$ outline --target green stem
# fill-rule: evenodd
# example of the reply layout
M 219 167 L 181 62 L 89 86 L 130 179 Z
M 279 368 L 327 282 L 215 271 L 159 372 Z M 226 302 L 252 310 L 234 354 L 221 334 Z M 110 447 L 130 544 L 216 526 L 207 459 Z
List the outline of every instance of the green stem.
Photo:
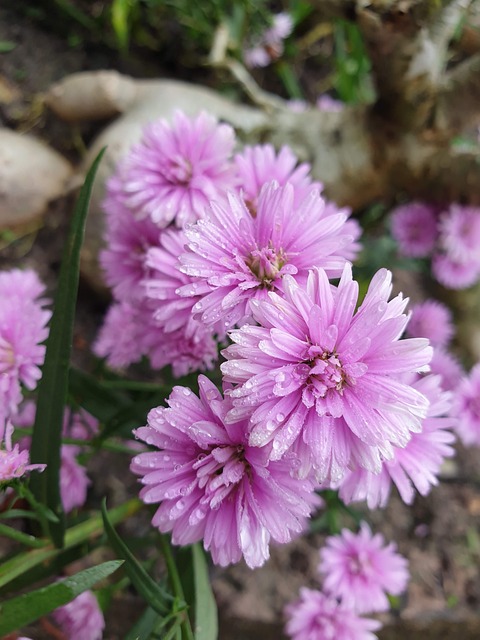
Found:
M 33 548 L 38 548 L 43 547 L 49 542 L 44 539 L 39 539 L 35 537 L 17 530 L 9 526 L 0 523 L 0 536 L 4 536 L 16 541 L 20 543 Z
M 161 550 L 165 560 L 173 592 L 179 601 L 185 602 L 185 599 L 183 589 L 169 542 L 166 540 L 165 536 L 160 534 L 159 538 Z M 187 611 L 182 614 L 183 620 L 181 623 L 182 640 L 194 640 L 194 638 Z
M 100 536 L 104 532 L 102 516 L 97 515 L 92 518 L 67 530 L 63 549 L 56 548 L 50 543 L 39 549 L 23 552 L 0 565 L 0 588 L 27 571 L 54 558 L 67 549 L 72 548 L 87 540 Z M 110 511 L 111 522 L 116 524 L 127 519 L 139 510 L 142 504 L 138 499 L 134 498 Z

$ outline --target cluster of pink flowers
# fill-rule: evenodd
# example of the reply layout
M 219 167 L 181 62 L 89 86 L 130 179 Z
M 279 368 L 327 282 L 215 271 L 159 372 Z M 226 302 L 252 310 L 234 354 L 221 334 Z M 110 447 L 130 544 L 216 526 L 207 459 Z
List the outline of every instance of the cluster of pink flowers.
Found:
M 392 233 L 398 244 L 400 252 L 407 257 L 420 258 L 430 258 L 433 277 L 444 286 L 451 289 L 462 289 L 472 286 L 480 279 L 480 212 L 478 208 L 470 206 L 464 206 L 454 203 L 445 210 L 425 203 L 414 202 L 396 208 L 391 215 L 391 223 Z
M 251 317 L 251 300 L 265 298 L 269 290 L 281 290 L 284 276 L 289 273 L 304 281 L 309 268 L 322 265 L 331 277 L 339 276 L 345 263 L 355 257 L 359 250 L 360 228 L 347 209 L 340 209 L 320 195 L 322 186 L 310 177 L 308 164 L 300 164 L 290 148 L 284 147 L 278 152 L 270 145 L 248 146 L 234 155 L 236 139 L 232 128 L 203 113 L 192 119 L 177 111 L 171 124 L 163 120 L 151 124 L 108 182 L 104 206 L 106 214 L 105 248 L 100 257 L 107 283 L 112 288 L 115 299 L 94 347 L 96 354 L 106 358 L 111 367 L 125 367 L 147 355 L 154 369 L 171 365 L 176 377 L 198 370 L 211 370 L 218 358 L 218 344 L 225 340 L 227 329 Z
M 103 637 L 103 632 L 105 625 L 104 617 L 96 597 L 92 591 L 85 591 L 67 604 L 55 610 L 52 615 L 55 622 L 69 640 L 101 640 Z
M 284 50 L 284 41 L 291 33 L 293 29 L 293 22 L 291 17 L 286 11 L 272 16 L 272 22 L 270 27 L 263 31 L 263 33 L 254 41 L 250 47 L 246 48 L 243 54 L 243 58 L 246 65 L 251 68 L 258 67 L 266 67 L 280 57 Z
M 112 366 L 124 366 L 146 354 L 155 368 L 171 364 L 175 376 L 214 367 L 220 342 L 231 340 L 222 353 L 223 394 L 204 376 L 198 377 L 199 396 L 185 386 L 174 387 L 165 407 L 152 408 L 146 425 L 134 434 L 154 449 L 136 455 L 130 468 L 141 478 L 143 501 L 158 506 L 152 524 L 171 535 L 175 545 L 202 540 L 217 564 L 225 565 L 243 558 L 251 568 L 262 565 L 268 557 L 270 541 L 286 542 L 300 533 L 319 502 L 316 488 L 338 488 L 346 498 L 384 504 L 393 482 L 407 502 L 412 499 L 414 486 L 423 494 L 434 484 L 442 460 L 451 454 L 450 394 L 440 387 L 440 377 L 427 375 L 433 350 L 424 336 L 402 338 L 409 319 L 402 294 L 392 298 L 391 273 L 384 268 L 376 274 L 359 306 L 359 284 L 353 279 L 351 262 L 360 250 L 358 224 L 322 195 L 322 187 L 286 146 L 277 152 L 270 144 L 247 147 L 233 155 L 234 133 L 205 114 L 189 119 L 178 113 L 171 124 L 154 122 L 108 183 L 105 204 L 107 216 L 106 243 L 101 259 L 115 299 L 95 348 Z M 438 339 L 448 339 L 448 323 Z
M 384 538 L 379 534 L 373 535 L 366 524 L 363 522 L 359 533 L 355 534 L 348 530 L 343 530 L 340 535 L 328 537 L 324 546 L 320 552 L 319 574 L 323 579 L 322 591 L 305 588 L 301 589 L 299 599 L 286 607 L 285 614 L 287 619 L 286 632 L 294 640 L 373 640 L 377 637 L 372 632 L 380 629 L 382 623 L 373 619 L 362 617 L 362 615 L 389 610 L 387 595 L 400 595 L 406 588 L 409 576 L 406 560 L 396 552 L 396 546 L 392 543 L 384 547 Z

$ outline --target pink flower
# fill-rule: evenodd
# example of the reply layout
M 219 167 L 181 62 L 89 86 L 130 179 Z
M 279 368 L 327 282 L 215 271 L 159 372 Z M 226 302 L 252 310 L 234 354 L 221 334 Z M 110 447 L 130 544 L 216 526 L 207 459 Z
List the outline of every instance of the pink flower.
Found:
M 343 529 L 340 535 L 327 537 L 325 545 L 320 551 L 319 572 L 324 575 L 323 589 L 332 596 L 341 599 L 342 604 L 359 614 L 386 611 L 391 607 L 386 594 L 399 595 L 404 591 L 409 579 L 407 561 L 396 552 L 396 545 L 392 543 L 385 547 L 383 535 L 379 534 L 373 536 L 366 523 L 362 523 L 359 533 L 355 534 L 347 529 Z
M 124 161 L 122 172 L 124 203 L 138 218 L 149 217 L 160 227 L 166 227 L 173 221 L 179 228 L 186 222 L 193 222 L 203 216 L 205 208 L 211 200 L 221 198 L 226 189 L 234 188 L 234 174 L 231 156 L 235 142 L 235 133 L 229 125 L 218 123 L 215 118 L 204 112 L 194 118 L 189 118 L 178 110 L 174 115 L 172 125 L 163 119 L 146 126 L 141 142 L 133 147 Z
M 345 103 L 340 100 L 334 98 L 328 94 L 323 94 L 319 96 L 316 102 L 316 105 L 318 109 L 329 112 L 339 112 L 343 111 L 345 107 Z
M 352 237 L 342 231 L 347 215 L 337 212 L 325 216 L 325 202 L 314 188 L 299 206 L 294 205 L 294 188 L 288 183 L 283 187 L 272 181 L 264 186 L 259 198 L 256 217 L 252 217 L 242 200 L 234 194 L 229 194 L 228 206 L 212 203 L 210 216 L 185 230 L 189 243 L 189 252 L 179 256 L 183 272 L 196 279 L 200 285 L 207 284 L 211 291 L 193 306 L 193 313 L 207 325 L 223 320 L 228 327 L 252 316 L 251 305 L 253 300 L 268 298 L 268 291 L 283 290 L 283 280 L 287 274 L 295 275 L 296 280 L 304 282 L 312 265 L 322 266 L 330 277 L 339 276 L 346 261 L 342 254 L 343 249 L 352 241 Z M 191 295 L 191 285 L 179 289 L 180 295 Z
M 418 202 L 413 202 L 398 207 L 391 212 L 391 219 L 392 235 L 398 243 L 400 252 L 404 255 L 410 257 L 426 257 L 432 252 L 438 236 L 437 221 L 437 217 L 434 208 L 427 204 Z
M 287 12 L 282 12 L 272 17 L 272 26 L 266 29 L 263 33 L 252 46 L 244 51 L 244 62 L 249 67 L 263 67 L 267 66 L 282 55 L 284 49 L 283 42 L 290 34 L 293 29 L 293 22 L 291 17 Z
M 380 474 L 373 474 L 362 468 L 352 471 L 339 483 L 340 496 L 345 502 L 366 501 L 370 509 L 387 506 L 392 483 L 396 485 L 402 499 L 406 504 L 411 504 L 415 496 L 415 489 L 423 496 L 427 495 L 433 486 L 438 485 L 438 475 L 445 459 L 454 455 L 453 443 L 455 439 L 452 430 L 456 425 L 456 419 L 451 417 L 451 394 L 441 390 L 441 377 L 432 375 L 428 375 L 413 382 L 412 386 L 430 400 L 427 416 L 423 421 L 421 433 L 414 433 L 404 448 L 395 448 L 393 459 L 384 461 Z
M 86 501 L 88 487 L 91 483 L 85 468 L 77 462 L 77 456 L 80 452 L 80 447 L 73 445 L 62 445 L 61 450 L 60 489 L 61 499 L 64 511 L 68 513 L 74 509 L 82 507 Z
M 146 275 L 145 256 L 149 248 L 158 245 L 161 232 L 155 223 L 149 218 L 139 220 L 123 203 L 121 195 L 122 183 L 120 166 L 114 176 L 109 179 L 106 186 L 107 193 L 103 205 L 106 216 L 104 237 L 107 247 L 100 252 L 100 263 L 104 272 L 106 284 L 112 288 L 115 299 L 123 301 L 139 301 L 143 296 L 143 290 L 140 284 L 142 280 Z
M 406 330 L 407 335 L 411 337 L 423 337 L 428 338 L 432 346 L 436 347 L 441 346 L 446 346 L 450 341 L 454 333 L 454 329 L 452 321 L 452 315 L 447 306 L 433 299 L 429 299 L 412 307 L 412 314 Z
M 306 588 L 301 588 L 299 600 L 288 605 L 285 609 L 287 619 L 286 632 L 292 640 L 374 640 L 378 637 L 372 632 L 382 628 L 379 621 L 360 617 L 353 611 L 324 593 Z
M 258 205 L 258 198 L 263 186 L 268 182 L 275 180 L 280 186 L 284 186 L 288 182 L 295 187 L 294 196 L 295 207 L 299 205 L 305 198 L 312 187 L 316 187 L 321 192 L 322 186 L 319 182 L 312 182 L 310 175 L 310 165 L 306 163 L 298 164 L 298 159 L 288 146 L 283 146 L 278 153 L 270 143 L 264 145 L 246 146 L 235 157 L 235 166 L 242 195 L 249 210 L 255 217 Z
M 478 363 L 472 369 L 468 375 L 462 379 L 455 392 L 452 414 L 458 417 L 457 431 L 465 445 L 480 445 L 480 363 Z
M 262 449 L 249 447 L 245 436 L 246 422 L 242 421 L 232 424 L 225 424 L 225 415 L 232 406 L 206 377 L 199 376 L 200 397 L 195 396 L 187 387 L 175 387 L 167 401 L 169 408 L 159 407 L 150 411 L 147 426 L 134 431 L 137 437 L 159 450 L 140 454 L 132 460 L 131 470 L 142 477 L 143 488 L 139 496 L 148 504 L 160 503 L 151 523 L 163 532 L 172 531 L 172 543 L 184 545 L 203 539 L 205 549 L 210 551 L 214 562 L 223 566 L 240 560 L 242 555 L 250 568 L 260 566 L 268 559 L 270 538 L 281 543 L 288 542 L 295 533 L 302 531 L 305 521 L 317 501 L 311 482 L 295 480 L 291 475 L 292 465 L 289 459 L 271 463 Z
M 308 468 L 309 458 L 315 469 L 318 481 L 341 478 L 348 468 L 360 466 L 379 473 L 383 459 L 392 459 L 395 447 L 404 447 L 413 433 L 420 431 L 422 419 L 427 415 L 428 399 L 413 387 L 398 380 L 400 373 L 424 370 L 433 352 L 424 338 L 399 340 L 408 319 L 403 313 L 407 303 L 401 295 L 388 302 L 391 291 L 391 273 L 383 269 L 374 276 L 363 303 L 357 311 L 358 284 L 352 280 L 351 267 L 346 265 L 338 287 L 333 287 L 322 269 L 311 270 L 305 287 L 299 286 L 291 276 L 284 277 L 283 297 L 273 292 L 269 294 L 269 299 L 252 302 L 254 319 L 262 326 L 244 326 L 229 333 L 234 344 L 222 352 L 227 360 L 221 367 L 226 381 L 239 385 L 230 392 L 235 406 L 228 419 L 250 418 L 250 444 L 256 446 L 272 445 L 272 459 L 280 459 L 294 443 L 303 467 Z
M 464 206 L 452 203 L 447 211 L 440 216 L 440 234 L 439 243 L 442 248 L 451 259 L 453 261 L 460 264 L 475 263 L 480 269 L 480 208 Z
M 143 305 L 135 305 L 129 302 L 120 302 L 111 305 L 105 317 L 101 328 L 93 346 L 93 351 L 97 356 L 106 358 L 108 364 L 113 368 L 124 368 L 141 359 L 143 353 L 140 347 L 140 343 L 142 328 L 145 323 L 142 319 L 146 316 L 148 322 L 151 314 L 150 310 L 145 311 Z
M 46 301 L 40 297 L 45 289 L 34 272 L 14 270 L 0 273 L 0 406 L 6 417 L 15 415 L 22 398 L 21 384 L 33 391 L 41 376 L 40 367 L 43 363 L 45 352 L 44 342 L 48 335 L 48 322 L 52 313 L 44 308 Z
M 14 429 L 13 425 L 9 421 L 0 431 L 0 445 L 3 438 L 4 441 L 4 448 L 0 447 L 0 484 L 24 476 L 27 472 L 35 470 L 41 472 L 46 468 L 46 464 L 29 464 L 29 454 L 28 450 L 20 450 L 19 444 L 12 445 L 12 437 Z
M 55 621 L 61 628 L 69 640 L 101 640 L 103 637 L 103 632 L 105 625 L 105 621 L 97 600 L 92 591 L 85 591 L 67 604 L 55 610 L 52 615 Z
M 475 284 L 480 277 L 480 261 L 467 261 L 469 262 L 458 261 L 444 253 L 437 253 L 433 256 L 432 263 L 432 274 L 437 281 L 445 287 L 451 289 L 458 290 L 467 288 Z
M 431 373 L 434 374 L 440 375 L 441 379 L 441 387 L 443 390 L 452 391 L 456 388 L 460 380 L 464 377 L 465 373 L 460 363 L 453 355 L 453 354 L 440 347 L 436 347 L 434 350 L 432 359 L 430 365 Z

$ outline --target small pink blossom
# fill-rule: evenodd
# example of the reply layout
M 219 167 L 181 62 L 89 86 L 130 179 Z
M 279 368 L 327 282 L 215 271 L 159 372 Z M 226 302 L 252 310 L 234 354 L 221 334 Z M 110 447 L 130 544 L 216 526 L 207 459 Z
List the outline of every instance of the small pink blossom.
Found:
M 3 447 L 0 446 L 0 484 L 15 479 L 21 478 L 28 472 L 35 470 L 41 472 L 46 468 L 46 464 L 29 464 L 29 454 L 28 450 L 21 450 L 19 444 L 12 445 L 12 436 L 15 428 L 9 421 L 0 431 L 0 445 L 3 438 Z
M 362 523 L 360 531 L 356 534 L 347 529 L 343 529 L 340 535 L 327 537 L 324 547 L 320 551 L 319 571 L 323 576 L 323 589 L 330 595 L 341 600 L 342 604 L 359 614 L 386 611 L 391 607 L 386 594 L 399 595 L 404 591 L 410 578 L 406 560 L 396 552 L 396 544 L 390 543 L 387 547 L 381 534 L 372 534 L 366 523 Z
M 61 628 L 69 640 L 101 640 L 103 637 L 103 631 L 105 627 L 105 621 L 96 597 L 92 591 L 85 591 L 67 604 L 55 610 L 52 615 L 55 621 Z
M 285 608 L 285 615 L 287 619 L 286 632 L 292 640 L 376 640 L 377 636 L 372 632 L 380 629 L 382 625 L 379 621 L 358 616 L 354 611 L 346 607 L 335 598 L 318 591 L 312 590 L 304 587 L 300 589 L 300 598 Z
M 480 362 L 472 368 L 469 374 L 462 379 L 456 389 L 454 397 L 454 405 L 452 410 L 452 414 L 458 417 L 457 432 L 465 445 L 473 445 L 480 446 Z
M 147 426 L 135 430 L 136 436 L 157 449 L 135 456 L 130 469 L 142 477 L 143 488 L 139 496 L 148 504 L 160 504 L 151 523 L 163 532 L 172 532 L 172 543 L 183 545 L 203 540 L 205 549 L 210 551 L 214 562 L 223 566 L 244 558 L 250 568 L 260 566 L 269 558 L 269 540 L 285 543 L 304 528 L 306 518 L 318 501 L 311 482 L 307 480 L 298 480 L 292 477 L 292 460 L 287 458 L 277 462 L 269 462 L 265 451 L 249 446 L 246 437 L 246 422 L 242 421 L 233 424 L 225 422 L 225 416 L 232 405 L 206 377 L 198 378 L 200 394 L 199 398 L 187 387 L 175 387 L 167 401 L 169 408 L 159 407 L 150 411 Z
M 480 261 L 459 261 L 444 253 L 435 253 L 432 259 L 432 274 L 437 281 L 445 287 L 450 289 L 459 290 L 471 287 L 477 282 L 480 277 Z
M 75 509 L 82 507 L 86 503 L 88 487 L 91 483 L 84 466 L 80 465 L 77 461 L 77 456 L 80 452 L 80 447 L 73 445 L 62 445 L 61 450 L 60 485 L 60 491 L 61 499 L 64 511 L 68 513 Z
M 276 60 L 282 55 L 284 48 L 283 41 L 289 36 L 293 29 L 293 22 L 291 17 L 286 11 L 272 16 L 272 26 L 266 29 L 263 33 L 252 46 L 244 51 L 244 62 L 249 67 L 263 67 L 268 66 L 271 62 Z
M 180 111 L 175 111 L 172 124 L 164 120 L 156 121 L 146 127 L 141 142 L 133 147 L 123 162 L 122 175 L 123 202 L 139 218 L 149 217 L 160 227 L 166 227 L 173 221 L 178 227 L 203 217 L 205 208 L 211 200 L 222 198 L 225 191 L 234 187 L 234 174 L 231 156 L 235 142 L 235 133 L 229 125 L 219 124 L 214 117 L 204 112 L 191 119 Z
M 450 352 L 440 347 L 436 347 L 434 350 L 432 359 L 430 365 L 431 373 L 439 375 L 441 378 L 441 387 L 443 390 L 452 391 L 457 387 L 460 381 L 465 375 L 464 370 L 457 358 Z
M 453 203 L 446 212 L 440 216 L 440 234 L 439 243 L 441 247 L 454 262 L 464 264 L 468 263 L 477 264 L 480 268 L 480 207 L 463 206 Z
M 392 235 L 398 243 L 400 252 L 407 257 L 425 257 L 431 254 L 434 248 L 438 235 L 437 217 L 435 209 L 426 203 L 412 202 L 398 207 L 391 212 L 391 221 Z
M 323 111 L 332 112 L 339 112 L 343 111 L 345 107 L 345 103 L 339 100 L 334 98 L 328 94 L 323 94 L 317 98 L 316 104 L 317 108 Z
M 451 339 L 454 333 L 454 329 L 452 319 L 452 314 L 447 306 L 433 299 L 429 299 L 421 303 L 412 306 L 410 319 L 405 332 L 411 337 L 423 337 L 428 338 L 433 347 L 447 346 Z
M 35 388 L 41 376 L 40 367 L 43 363 L 45 352 L 44 342 L 48 335 L 48 322 L 52 313 L 45 309 L 46 300 L 41 297 L 44 292 L 44 288 L 34 271 L 13 270 L 0 273 L 0 409 L 6 417 L 15 415 L 22 398 L 22 385 L 31 391 Z

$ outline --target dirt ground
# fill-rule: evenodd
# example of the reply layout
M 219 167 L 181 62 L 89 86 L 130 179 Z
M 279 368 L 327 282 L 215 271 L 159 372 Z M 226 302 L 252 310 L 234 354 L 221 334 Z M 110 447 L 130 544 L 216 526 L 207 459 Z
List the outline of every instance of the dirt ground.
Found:
M 404 639 L 419 640 L 467 640 L 480 638 L 480 534 L 480 451 L 474 448 L 467 450 L 459 446 L 457 458 L 444 469 L 443 480 L 428 498 L 417 498 L 412 507 L 407 507 L 395 495 L 385 510 L 366 514 L 373 528 L 398 543 L 399 551 L 408 558 L 412 577 L 406 594 L 395 611 L 384 618 L 385 626 L 379 637 L 384 640 Z M 13 50 L 0 54 L 0 121 L 3 126 L 33 133 L 45 140 L 75 163 L 81 156 L 80 136 L 87 145 L 99 126 L 88 125 L 76 130 L 38 107 L 37 96 L 53 82 L 74 71 L 96 68 L 115 68 L 134 73 L 141 67 L 138 60 L 127 62 L 107 50 L 88 51 L 71 47 L 60 37 L 46 32 L 28 20 L 5 8 L 0 8 L 0 40 L 15 43 Z M 213 582 L 221 617 L 221 640 L 266 640 L 282 638 L 282 610 L 285 604 L 296 597 L 300 586 L 316 586 L 315 570 L 318 552 L 323 540 L 321 534 L 311 534 L 285 546 L 272 548 L 271 559 L 264 567 L 253 572 L 242 563 L 226 570 L 213 569 Z M 37 231 L 28 233 L 15 243 L 0 247 L 0 268 L 6 268 L 21 261 L 36 269 L 52 289 L 55 279 L 72 199 L 65 198 L 51 205 Z M 76 363 L 88 367 L 88 349 L 105 309 L 105 302 L 84 281 L 81 288 L 76 336 Z M 139 614 L 139 600 L 132 594 L 128 594 L 114 604 L 107 614 L 107 630 L 105 636 L 108 640 L 120 639 Z M 90 498 L 95 504 L 105 494 L 116 497 L 134 490 L 135 480 L 131 477 L 126 483 L 124 470 L 113 467 L 108 477 L 102 476 L 105 461 L 101 460 L 92 471 L 96 476 Z M 37 627 L 31 631 L 34 639 L 53 637 Z M 155 66 L 149 61 L 150 72 Z

